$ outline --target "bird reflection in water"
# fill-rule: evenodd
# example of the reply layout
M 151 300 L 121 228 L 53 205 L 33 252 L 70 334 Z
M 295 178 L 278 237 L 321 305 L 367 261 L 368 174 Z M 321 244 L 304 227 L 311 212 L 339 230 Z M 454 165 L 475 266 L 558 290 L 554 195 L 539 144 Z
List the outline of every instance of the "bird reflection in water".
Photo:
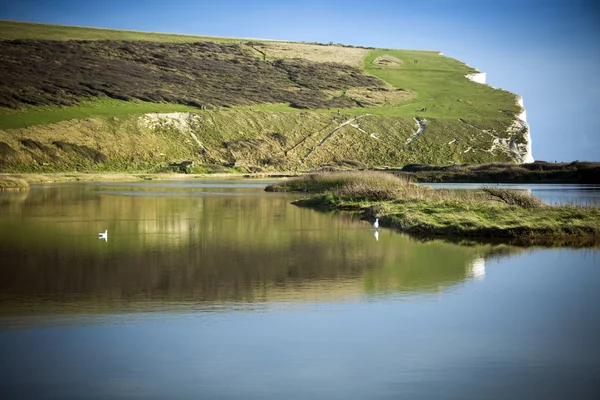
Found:
M 486 271 L 485 270 L 485 262 L 483 258 L 478 258 L 473 261 L 469 267 L 468 275 L 473 278 L 479 280 L 480 280 L 484 279 Z

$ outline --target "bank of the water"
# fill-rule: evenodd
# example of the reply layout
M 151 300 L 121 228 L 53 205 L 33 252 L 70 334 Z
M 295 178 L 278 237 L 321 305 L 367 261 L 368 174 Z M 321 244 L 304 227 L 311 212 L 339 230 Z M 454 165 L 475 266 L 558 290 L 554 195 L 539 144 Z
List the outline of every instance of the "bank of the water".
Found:
M 4 176 L 0 176 L 0 190 L 26 190 L 30 187 L 26 180 L 20 178 L 14 177 Z
M 298 176 L 297 174 L 289 173 L 275 173 L 245 174 L 222 173 L 200 174 L 164 173 L 96 173 L 71 172 L 73 173 L 8 173 L 0 174 L 0 188 L 3 180 L 12 181 L 18 180 L 29 184 L 38 183 L 66 182 L 75 181 L 133 181 L 156 180 L 173 180 L 208 179 L 219 179 L 230 178 L 234 179 L 247 178 L 277 178 Z
M 600 241 L 600 212 L 598 208 L 570 206 L 547 206 L 535 209 L 524 209 L 517 206 L 508 206 L 501 203 L 474 201 L 462 201 L 455 199 L 441 199 L 437 201 L 416 201 L 410 198 L 391 201 L 364 202 L 348 197 L 323 194 L 310 198 L 299 200 L 293 203 L 300 206 L 333 210 L 357 211 L 370 220 L 379 219 L 380 227 L 389 227 L 408 233 L 424 235 L 519 239 L 529 242 L 534 239 L 544 242 L 554 239 L 559 239 L 584 243 Z
M 389 172 L 419 183 L 479 183 L 564 184 L 600 184 L 600 162 L 583 162 L 577 161 L 566 163 L 552 163 L 541 161 L 537 161 L 533 163 L 521 164 L 500 163 L 478 164 L 435 165 L 421 164 L 411 164 L 396 168 L 392 167 L 374 168 L 373 171 Z M 291 177 L 323 171 L 348 171 L 348 165 L 343 162 L 311 170 L 279 171 L 271 171 L 248 173 L 228 170 L 224 167 L 203 168 L 206 170 L 187 170 L 191 173 L 130 171 L 116 172 L 44 172 L 38 173 L 25 171 L 0 174 L 0 177 L 7 176 L 25 179 L 28 183 L 46 182 L 116 180 L 167 180 L 214 177 L 274 178 L 281 177 Z
M 538 198 L 524 193 L 490 188 L 482 191 L 460 192 L 419 187 L 404 179 L 393 180 L 391 174 L 381 173 L 358 174 L 354 173 L 311 175 L 270 186 L 267 190 L 316 192 L 316 196 L 299 200 L 293 203 L 300 206 L 332 210 L 343 210 L 361 213 L 364 217 L 373 220 L 378 217 L 380 226 L 390 227 L 404 232 L 421 235 L 429 235 L 498 238 L 546 241 L 550 239 L 571 240 L 583 240 L 587 242 L 597 242 L 600 238 L 600 208 L 592 206 L 577 206 L 571 205 L 551 206 L 543 204 Z
M 400 168 L 377 168 L 372 171 L 392 173 L 419 183 L 467 183 L 494 184 L 498 183 L 545 184 L 600 184 L 600 163 L 582 163 L 578 162 L 549 164 L 541 162 L 530 164 L 495 164 L 444 166 L 410 165 Z M 151 180 L 177 180 L 233 177 L 231 178 L 289 178 L 314 173 L 315 170 L 305 171 L 277 171 L 254 173 L 213 172 L 209 173 L 175 173 L 119 172 L 26 172 L 0 173 L 0 178 L 11 178 L 22 179 L 29 183 L 80 181 L 128 181 Z M 333 166 L 325 169 L 335 171 L 346 171 Z M 538 170 L 533 169 L 534 164 L 538 166 Z

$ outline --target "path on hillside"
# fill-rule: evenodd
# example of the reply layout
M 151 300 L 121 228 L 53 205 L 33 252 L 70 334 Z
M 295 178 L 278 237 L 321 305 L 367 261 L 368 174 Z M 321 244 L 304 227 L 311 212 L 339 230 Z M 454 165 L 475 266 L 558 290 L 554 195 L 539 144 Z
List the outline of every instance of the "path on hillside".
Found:
M 493 131 L 484 129 L 481 128 L 469 123 L 460 117 L 458 120 L 464 124 L 477 130 L 481 132 L 486 133 L 491 136 L 495 140 L 493 140 L 491 148 L 487 150 L 481 149 L 476 149 L 484 152 L 493 153 L 499 146 L 501 150 L 507 151 L 511 153 L 517 157 L 521 157 L 522 155 L 519 148 L 517 139 L 505 138 L 499 136 L 493 133 Z M 468 152 L 473 148 L 469 147 L 464 153 Z
M 470 127 L 479 131 L 487 134 L 494 138 L 491 148 L 487 150 L 476 147 L 469 146 L 465 151 L 464 149 L 463 153 L 467 153 L 471 151 L 479 151 L 491 153 L 493 154 L 493 152 L 498 144 L 506 146 L 508 145 L 505 143 L 506 139 L 504 139 L 487 130 L 483 129 L 472 124 L 461 118 L 459 118 L 458 121 Z
M 320 133 L 321 132 L 327 128 L 331 123 L 329 122 L 322 127 L 322 128 L 317 131 L 307 135 L 291 147 L 288 149 L 284 151 L 284 155 L 287 155 L 287 153 L 294 150 L 308 139 L 316 134 Z
M 425 119 L 417 118 L 413 118 L 417 125 L 417 130 L 410 139 L 408 139 L 406 143 L 407 147 L 409 145 L 415 140 L 419 137 L 424 130 L 426 124 L 426 120 Z
M 358 124 L 350 124 L 348 125 L 358 130 L 362 133 L 367 134 L 371 137 L 377 140 L 380 140 L 378 136 L 374 133 L 369 134 L 368 132 L 361 128 L 360 127 Z
M 483 129 L 474 125 L 469 123 L 463 119 L 461 118 L 457 119 L 462 123 L 468 126 L 478 130 L 481 132 L 487 133 L 495 139 L 502 140 L 507 140 L 505 139 L 500 137 L 491 132 L 491 131 Z
M 354 122 L 363 117 L 371 115 L 372 114 L 363 114 L 347 121 L 341 124 L 328 133 L 317 145 L 312 147 L 308 152 L 300 161 L 302 163 L 319 147 L 325 143 L 332 135 L 341 129 L 345 126 L 350 124 Z

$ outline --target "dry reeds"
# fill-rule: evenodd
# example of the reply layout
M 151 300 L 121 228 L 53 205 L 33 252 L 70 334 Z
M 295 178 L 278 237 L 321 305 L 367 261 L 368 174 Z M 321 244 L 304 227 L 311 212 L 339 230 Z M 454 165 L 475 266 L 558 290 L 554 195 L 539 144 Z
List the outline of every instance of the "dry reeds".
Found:
M 23 179 L 14 177 L 0 176 L 0 190 L 25 190 L 29 188 L 29 184 Z
M 513 205 L 518 206 L 522 208 L 528 209 L 537 208 L 544 206 L 542 200 L 526 192 L 515 190 L 502 189 L 490 187 L 485 187 L 481 189 L 494 198 L 498 199 L 505 203 L 509 205 Z
M 412 186 L 412 181 L 409 177 L 403 176 L 398 176 L 390 173 L 371 171 L 341 171 L 337 172 L 322 172 L 314 173 L 291 179 L 281 183 L 267 187 L 267 191 L 284 191 L 323 192 L 346 196 L 372 200 L 389 200 L 397 197 L 401 191 L 405 191 Z

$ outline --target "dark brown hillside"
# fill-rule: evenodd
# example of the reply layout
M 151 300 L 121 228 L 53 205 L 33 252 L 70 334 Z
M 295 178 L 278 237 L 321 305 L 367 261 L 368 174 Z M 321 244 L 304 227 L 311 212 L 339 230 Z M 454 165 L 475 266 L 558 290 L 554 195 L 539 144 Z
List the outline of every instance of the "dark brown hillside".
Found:
M 357 103 L 345 97 L 331 98 L 323 90 L 340 90 L 355 87 L 382 87 L 382 82 L 348 65 L 312 62 L 304 60 L 280 60 L 273 62 L 259 60 L 247 46 L 239 44 L 223 44 L 208 42 L 184 43 L 162 43 L 135 41 L 62 41 L 36 40 L 0 40 L 0 106 L 18 108 L 24 105 L 72 105 L 83 99 L 100 96 L 132 101 L 171 102 L 199 107 L 247 105 L 259 103 L 289 103 L 298 108 L 356 107 Z

